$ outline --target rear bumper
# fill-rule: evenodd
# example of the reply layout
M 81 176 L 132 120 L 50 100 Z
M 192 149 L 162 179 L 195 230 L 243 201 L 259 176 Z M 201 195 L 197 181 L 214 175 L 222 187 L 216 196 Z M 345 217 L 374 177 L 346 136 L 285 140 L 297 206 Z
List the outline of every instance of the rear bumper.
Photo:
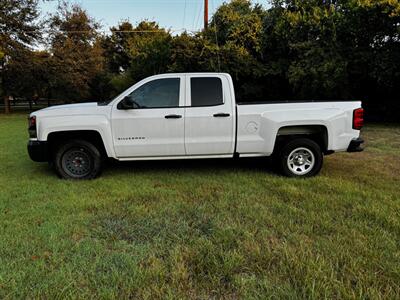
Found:
M 27 146 L 29 155 L 32 160 L 36 162 L 47 162 L 48 160 L 48 144 L 47 142 L 39 141 L 29 141 Z
M 358 138 L 351 141 L 347 150 L 347 152 L 362 152 L 364 150 L 361 146 L 364 142 L 365 141 L 361 138 Z

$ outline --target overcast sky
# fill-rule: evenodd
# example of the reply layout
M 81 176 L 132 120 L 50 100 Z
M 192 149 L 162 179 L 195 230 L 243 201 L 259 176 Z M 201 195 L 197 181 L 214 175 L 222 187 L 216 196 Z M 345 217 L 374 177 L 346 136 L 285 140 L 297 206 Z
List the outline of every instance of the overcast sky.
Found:
M 203 14 L 204 0 L 71 0 L 70 3 L 77 3 L 87 10 L 89 14 L 102 24 L 106 31 L 111 26 L 115 26 L 122 20 L 128 20 L 134 24 L 146 19 L 152 21 L 156 21 L 163 27 L 173 30 L 178 30 L 185 29 L 189 31 L 197 31 L 203 27 Z M 54 12 L 59 2 L 55 0 L 56 1 L 44 2 L 40 4 L 43 15 Z M 216 8 L 226 1 L 220 0 L 209 0 L 210 17 Z M 259 3 L 266 7 L 269 0 L 253 0 L 252 3 Z

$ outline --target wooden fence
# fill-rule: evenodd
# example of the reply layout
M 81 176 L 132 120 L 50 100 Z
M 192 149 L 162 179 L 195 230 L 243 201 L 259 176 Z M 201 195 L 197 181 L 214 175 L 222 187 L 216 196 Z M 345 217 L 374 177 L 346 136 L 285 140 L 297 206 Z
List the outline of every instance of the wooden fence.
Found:
M 0 105 L 0 112 L 10 113 L 14 111 L 30 111 L 30 112 L 34 111 L 51 106 L 65 104 L 65 101 L 60 100 L 56 99 L 39 99 L 35 100 L 31 99 L 31 100 L 24 98 L 16 98 L 14 99 L 4 98 Z

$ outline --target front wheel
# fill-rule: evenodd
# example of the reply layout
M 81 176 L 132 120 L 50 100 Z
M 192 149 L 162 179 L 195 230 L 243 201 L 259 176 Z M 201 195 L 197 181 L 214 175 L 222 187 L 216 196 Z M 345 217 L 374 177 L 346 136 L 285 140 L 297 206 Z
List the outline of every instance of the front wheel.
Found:
M 323 161 L 323 155 L 320 146 L 312 140 L 304 138 L 301 138 L 290 141 L 281 149 L 279 156 L 280 168 L 284 176 L 293 177 L 311 177 L 317 175 L 320 171 L 322 167 Z
M 82 140 L 72 140 L 60 146 L 56 152 L 54 158 L 54 167 L 57 173 L 61 178 L 68 179 L 92 179 L 96 177 L 100 174 L 102 167 L 102 159 L 100 151 L 92 143 Z

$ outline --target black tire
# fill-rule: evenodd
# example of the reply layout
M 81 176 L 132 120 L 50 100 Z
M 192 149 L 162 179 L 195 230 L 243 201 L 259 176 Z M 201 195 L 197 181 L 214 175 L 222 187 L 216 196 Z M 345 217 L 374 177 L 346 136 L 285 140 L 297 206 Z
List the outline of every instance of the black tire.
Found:
M 57 173 L 61 178 L 68 179 L 82 180 L 93 179 L 100 175 L 102 168 L 102 157 L 98 148 L 91 143 L 83 140 L 71 140 L 59 146 L 55 153 L 53 162 L 54 168 Z
M 301 178 L 310 177 L 317 175 L 320 171 L 322 167 L 323 163 L 323 154 L 320 147 L 317 143 L 312 140 L 305 138 L 298 138 L 293 140 L 288 141 L 280 150 L 277 156 L 279 160 L 278 162 L 281 171 L 284 176 Z

